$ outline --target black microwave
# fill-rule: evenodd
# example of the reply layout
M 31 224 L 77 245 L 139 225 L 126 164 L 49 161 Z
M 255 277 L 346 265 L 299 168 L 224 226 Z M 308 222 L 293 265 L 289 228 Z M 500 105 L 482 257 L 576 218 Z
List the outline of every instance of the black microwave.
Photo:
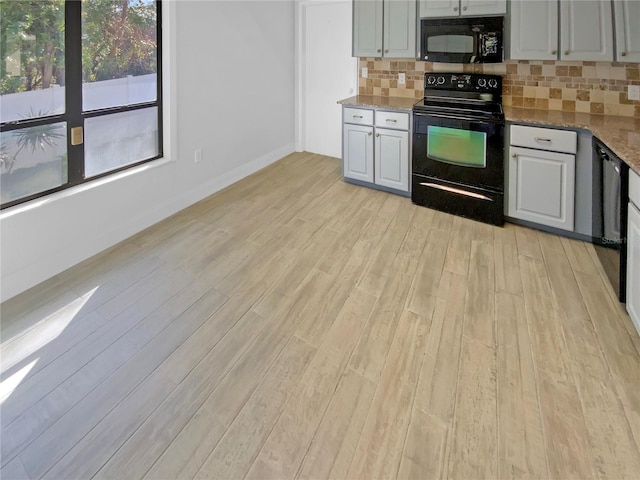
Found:
M 421 20 L 420 60 L 432 62 L 453 63 L 499 63 L 503 61 L 503 27 L 504 21 L 503 17 L 475 17 L 453 18 L 426 18 Z

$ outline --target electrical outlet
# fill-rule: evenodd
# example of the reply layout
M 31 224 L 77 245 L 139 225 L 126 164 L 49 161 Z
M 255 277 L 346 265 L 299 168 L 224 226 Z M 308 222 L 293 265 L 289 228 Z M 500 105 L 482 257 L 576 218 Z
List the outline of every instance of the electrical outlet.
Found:
M 631 100 L 640 101 L 640 85 L 628 85 L 628 99 Z
M 406 83 L 405 74 L 406 73 L 399 73 L 398 76 L 398 84 L 404 84 Z
M 361 77 L 364 78 L 368 78 L 368 68 L 366 67 L 362 67 L 361 72 Z
M 199 163 L 202 159 L 202 150 L 201 148 L 197 148 L 194 152 L 194 163 Z

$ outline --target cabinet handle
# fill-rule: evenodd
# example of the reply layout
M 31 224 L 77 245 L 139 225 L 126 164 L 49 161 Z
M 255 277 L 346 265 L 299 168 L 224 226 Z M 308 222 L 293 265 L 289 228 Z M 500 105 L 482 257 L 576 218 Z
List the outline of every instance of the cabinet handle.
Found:
M 535 142 L 536 141 L 543 142 L 548 142 L 548 143 L 552 142 L 552 140 L 548 138 L 536 137 L 534 137 Z
M 377 52 L 380 53 L 381 51 L 381 49 L 377 49 Z
M 568 51 L 567 49 L 564 53 L 564 55 L 569 55 L 570 53 L 569 49 Z
M 555 55 L 557 54 L 557 50 L 552 50 L 551 53 L 551 55 Z
M 462 8 L 464 12 L 465 11 L 467 10 L 467 6 L 465 6 Z
M 378 133 L 376 133 L 376 137 L 380 137 L 380 134 Z
M 397 123 L 397 120 L 395 119 L 386 119 L 386 123 L 387 122 Z
M 368 136 L 371 136 L 372 134 L 372 132 L 368 132 Z
M 357 115 L 353 115 L 353 119 L 354 118 L 362 119 L 363 117 L 364 116 Z
M 517 158 L 518 155 L 516 153 L 512 153 L 511 156 L 513 158 Z
M 626 52 L 621 52 L 621 56 L 626 56 Z
M 384 53 L 388 53 L 390 51 L 387 49 L 385 49 Z
M 454 7 L 453 10 L 457 12 L 458 11 L 458 7 Z

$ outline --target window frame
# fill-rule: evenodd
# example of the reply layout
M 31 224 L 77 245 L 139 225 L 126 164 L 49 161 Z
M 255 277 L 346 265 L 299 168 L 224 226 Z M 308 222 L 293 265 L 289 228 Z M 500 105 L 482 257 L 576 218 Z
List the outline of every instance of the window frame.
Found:
M 82 0 L 65 0 L 64 20 L 65 24 L 65 113 L 17 120 L 0 123 L 0 129 L 2 133 L 61 122 L 66 123 L 67 153 L 67 182 L 59 186 L 0 204 L 0 210 L 23 204 L 79 185 L 86 184 L 159 159 L 164 158 L 164 120 L 163 97 L 163 56 L 162 0 L 154 0 L 156 11 L 156 100 L 152 101 L 93 110 L 83 112 L 82 45 Z M 157 155 L 85 178 L 84 138 L 80 145 L 72 145 L 71 128 L 82 127 L 84 137 L 85 127 L 84 123 L 86 119 L 139 110 L 157 107 L 158 142 L 157 147 Z M 79 60 L 71 61 L 72 57 Z

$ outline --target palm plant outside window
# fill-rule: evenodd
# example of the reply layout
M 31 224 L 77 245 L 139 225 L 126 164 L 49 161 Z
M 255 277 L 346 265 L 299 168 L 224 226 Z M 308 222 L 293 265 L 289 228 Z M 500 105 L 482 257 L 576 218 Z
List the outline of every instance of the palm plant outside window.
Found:
M 160 2 L 149 0 L 0 0 L 0 197 L 2 209 L 155 159 L 162 157 L 161 19 Z

